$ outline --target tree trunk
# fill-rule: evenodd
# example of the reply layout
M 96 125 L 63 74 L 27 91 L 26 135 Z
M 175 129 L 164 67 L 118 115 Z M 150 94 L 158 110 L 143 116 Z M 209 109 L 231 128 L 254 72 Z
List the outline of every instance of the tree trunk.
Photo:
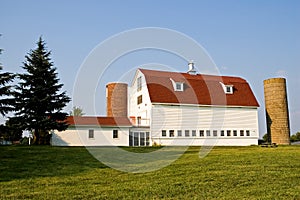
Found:
M 34 129 L 33 138 L 32 145 L 38 145 L 40 141 L 40 134 L 38 129 Z
M 50 140 L 51 136 L 48 131 L 44 131 L 37 129 L 35 129 L 34 132 L 33 136 L 33 140 L 32 145 L 48 145 L 50 144 Z

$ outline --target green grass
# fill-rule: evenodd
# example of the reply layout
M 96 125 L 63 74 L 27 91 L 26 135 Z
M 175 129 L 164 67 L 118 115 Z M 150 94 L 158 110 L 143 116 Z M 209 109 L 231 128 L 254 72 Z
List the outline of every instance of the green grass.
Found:
M 92 157 L 85 148 L 73 147 L 54 147 L 44 146 L 40 147 L 14 146 L 4 147 L 0 146 L 0 199 L 300 199 L 300 146 L 280 146 L 276 148 L 264 148 L 255 146 L 249 147 L 216 147 L 205 157 L 200 159 L 198 155 L 200 147 L 190 147 L 186 153 L 170 165 L 157 171 L 136 174 L 117 171 L 106 166 Z M 129 151 L 140 152 L 150 152 L 158 148 L 124 148 Z

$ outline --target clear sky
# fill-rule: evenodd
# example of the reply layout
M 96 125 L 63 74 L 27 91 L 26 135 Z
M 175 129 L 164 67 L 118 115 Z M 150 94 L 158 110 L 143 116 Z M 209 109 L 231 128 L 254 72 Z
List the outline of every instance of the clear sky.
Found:
M 64 89 L 72 97 L 74 84 L 81 65 L 92 50 L 100 43 L 111 36 L 130 29 L 146 27 L 158 27 L 170 29 L 183 33 L 192 38 L 204 47 L 219 69 L 221 75 L 231 75 L 243 77 L 249 82 L 261 106 L 259 112 L 260 134 L 266 133 L 263 91 L 263 80 L 274 77 L 286 77 L 288 84 L 288 95 L 292 134 L 300 130 L 300 77 L 300 1 L 296 0 L 193 0 L 186 1 L 166 0 L 154 0 L 150 1 L 142 0 L 109 0 L 105 1 L 97 0 L 92 1 L 64 0 L 39 1 L 33 0 L 0 0 L 0 31 L 2 35 L 0 39 L 0 47 L 4 50 L 0 58 L 5 71 L 20 72 L 22 63 L 30 49 L 34 49 L 39 36 L 43 37 L 52 53 L 52 60 L 57 68 L 61 81 L 64 85 Z M 113 64 L 118 66 L 113 74 L 117 74 L 128 66 L 137 67 L 146 63 L 159 63 L 170 66 L 178 71 L 187 71 L 187 66 L 182 60 L 166 56 L 159 60 L 161 54 L 150 52 L 144 54 L 137 52 L 135 56 L 128 55 Z M 97 115 L 105 115 L 105 83 L 100 81 L 98 88 L 99 94 L 96 98 L 99 103 L 95 106 Z M 76 105 L 83 108 L 86 114 L 93 115 L 89 105 Z M 118 77 L 112 75 L 105 78 L 105 82 L 114 82 Z M 66 107 L 67 112 L 72 108 L 72 103 Z M 90 97 L 83 96 L 82 99 Z M 202 66 L 197 66 L 200 70 Z

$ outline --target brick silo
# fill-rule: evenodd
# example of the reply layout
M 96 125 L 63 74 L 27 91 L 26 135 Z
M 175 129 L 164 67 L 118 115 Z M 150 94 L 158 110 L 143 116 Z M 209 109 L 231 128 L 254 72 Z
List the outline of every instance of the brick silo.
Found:
M 267 131 L 271 139 L 271 143 L 284 144 L 290 144 L 290 133 L 289 116 L 287 96 L 286 81 L 284 78 L 272 78 L 270 79 L 264 80 L 264 85 L 265 105 L 266 113 Z
M 110 83 L 106 85 L 106 90 L 107 110 L 107 116 L 110 117 L 128 117 L 127 112 L 127 95 L 128 85 L 125 83 Z

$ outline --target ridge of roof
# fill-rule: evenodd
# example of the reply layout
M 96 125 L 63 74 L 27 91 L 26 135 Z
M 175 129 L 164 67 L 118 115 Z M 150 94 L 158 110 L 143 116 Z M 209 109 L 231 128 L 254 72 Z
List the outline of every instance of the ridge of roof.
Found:
M 196 79 L 194 80 L 202 79 L 206 81 L 218 81 L 221 79 L 228 81 L 229 79 L 231 83 L 232 82 L 247 83 L 247 81 L 243 78 L 235 76 L 226 76 L 220 75 L 202 74 L 190 74 L 186 72 L 175 72 L 154 70 L 139 68 L 140 71 L 144 74 L 148 76 L 161 77 L 167 77 L 174 76 L 181 77 L 187 79 Z

